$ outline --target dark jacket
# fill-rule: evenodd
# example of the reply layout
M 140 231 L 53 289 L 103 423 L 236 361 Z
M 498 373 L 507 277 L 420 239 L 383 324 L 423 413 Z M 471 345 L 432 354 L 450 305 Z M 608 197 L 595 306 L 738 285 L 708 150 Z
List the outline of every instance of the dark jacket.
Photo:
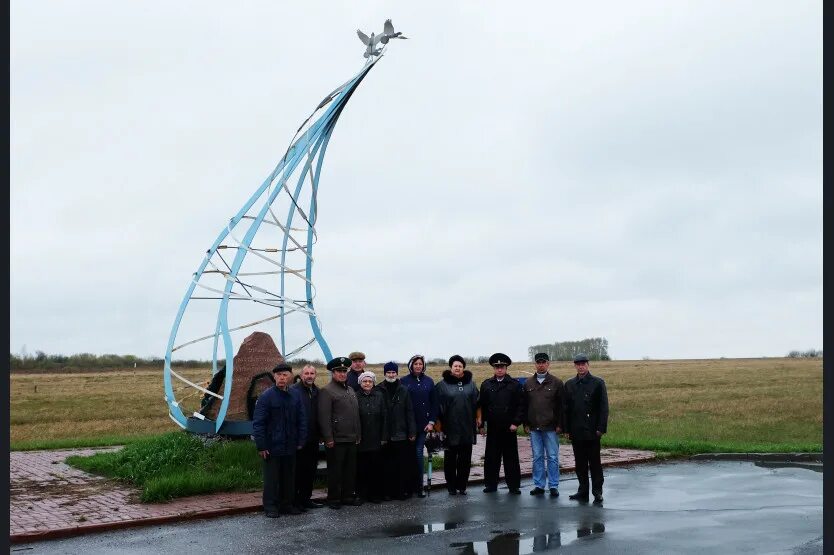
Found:
M 357 394 L 358 403 L 362 434 L 361 442 L 358 448 L 360 452 L 372 451 L 380 449 L 382 442 L 388 440 L 387 411 L 385 399 L 382 392 L 375 388 L 368 393 L 361 391 Z
M 520 426 L 524 419 L 523 389 L 519 382 L 507 374 L 500 382 L 494 377 L 484 380 L 481 386 L 478 404 L 481 409 L 481 419 L 487 426 L 487 433 L 509 431 L 509 425 Z
M 258 451 L 268 450 L 271 456 L 279 456 L 294 455 L 297 449 L 305 444 L 307 433 L 306 418 L 304 414 L 304 410 L 299 398 L 287 391 L 281 390 L 275 385 L 266 390 L 258 397 L 255 407 L 253 419 L 253 436 Z
M 319 427 L 323 441 L 327 442 L 332 441 L 339 443 L 352 442 L 357 442 L 361 440 L 361 427 L 356 392 L 345 384 L 332 381 L 320 390 L 318 408 Z
M 472 372 L 465 370 L 461 379 L 453 377 L 450 370 L 445 370 L 443 374 L 443 379 L 435 385 L 437 391 L 439 408 L 439 420 L 442 426 L 442 431 L 446 437 L 446 445 L 456 447 L 465 444 L 475 444 L 476 438 L 475 416 L 478 402 L 478 389 L 472 381 Z
M 358 378 L 364 371 L 357 372 L 352 369 L 348 369 L 347 374 L 347 379 L 346 384 L 358 393 L 361 389 L 361 386 L 359 385 Z
M 571 440 L 588 440 L 597 438 L 596 432 L 606 433 L 609 414 L 607 393 L 605 383 L 601 378 L 594 376 L 589 373 L 582 380 L 576 376 L 570 379 L 565 383 L 564 426 L 565 431 L 571 434 Z
M 390 384 L 384 381 L 377 387 L 384 395 L 386 404 L 389 441 L 402 441 L 416 436 L 415 418 L 410 396 L 408 389 L 401 384 L 400 379 Z
M 297 395 L 302 402 L 307 420 L 307 427 L 308 433 L 306 442 L 308 445 L 313 443 L 317 444 L 320 440 L 318 421 L 318 402 L 319 388 L 313 384 L 311 388 L 307 388 L 303 383 L 299 381 L 290 386 L 290 392 Z
M 523 386 L 526 407 L 525 424 L 534 430 L 549 431 L 554 431 L 557 427 L 563 430 L 564 393 L 564 385 L 562 381 L 548 372 L 545 375 L 543 383 L 539 384 L 535 376 L 527 378 Z
M 410 371 L 409 374 L 401 379 L 401 384 L 408 389 L 414 411 L 415 423 L 418 432 L 422 432 L 429 422 L 436 422 L 438 415 L 438 406 L 437 393 L 435 389 L 435 384 L 432 378 L 424 374 L 417 377 Z

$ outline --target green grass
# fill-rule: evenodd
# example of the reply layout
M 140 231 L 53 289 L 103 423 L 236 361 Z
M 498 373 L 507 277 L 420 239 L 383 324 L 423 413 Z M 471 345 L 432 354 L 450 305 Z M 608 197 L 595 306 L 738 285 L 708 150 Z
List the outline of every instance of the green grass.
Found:
M 61 449 L 89 447 L 103 447 L 121 445 L 126 445 L 140 441 L 149 439 L 158 436 L 152 435 L 106 435 L 104 436 L 55 439 L 47 440 L 29 440 L 13 442 L 10 445 L 10 451 L 19 451 Z
M 262 488 L 261 464 L 253 442 L 247 440 L 222 442 L 206 446 L 194 435 L 184 432 L 174 432 L 137 441 L 114 453 L 99 453 L 88 457 L 76 456 L 68 457 L 66 462 L 75 468 L 134 484 L 142 489 L 141 498 L 142 502 L 157 502 L 191 495 L 227 491 L 256 491 Z

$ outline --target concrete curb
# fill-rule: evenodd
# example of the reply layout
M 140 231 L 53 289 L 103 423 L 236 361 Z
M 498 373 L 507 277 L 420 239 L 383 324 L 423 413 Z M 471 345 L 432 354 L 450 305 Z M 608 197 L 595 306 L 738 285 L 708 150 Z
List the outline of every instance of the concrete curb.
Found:
M 823 463 L 823 453 L 702 453 L 690 456 L 690 460 L 707 460 L 730 461 L 774 462 L 808 462 Z
M 10 534 L 10 543 L 15 544 L 49 540 L 135 527 L 148 526 L 242 514 L 261 511 L 263 506 L 259 503 L 254 503 L 250 505 L 202 511 L 192 511 L 180 514 L 105 523 L 75 526 L 28 533 Z M 655 456 L 644 458 L 637 458 L 632 460 L 603 463 L 602 467 L 619 467 L 657 461 Z M 575 473 L 575 467 L 565 467 L 560 469 L 560 474 Z M 445 483 L 432 484 L 431 491 L 445 489 Z M 469 481 L 469 485 L 478 485 L 484 482 L 483 478 L 476 478 Z M 528 472 L 522 472 L 522 478 L 529 478 L 532 474 Z M 324 498 L 313 498 L 317 501 L 324 502 Z

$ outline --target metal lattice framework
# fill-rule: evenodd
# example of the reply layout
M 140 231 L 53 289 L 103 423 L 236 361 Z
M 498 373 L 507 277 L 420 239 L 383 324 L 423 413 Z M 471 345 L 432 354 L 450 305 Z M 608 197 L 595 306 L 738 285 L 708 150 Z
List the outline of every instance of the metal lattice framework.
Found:
M 198 395 L 211 395 L 221 402 L 213 430 L 219 433 L 228 409 L 234 369 L 235 336 L 260 325 L 277 326 L 281 353 L 288 360 L 317 342 L 326 360 L 333 358 L 314 308 L 315 288 L 312 280 L 313 248 L 317 239 L 316 228 L 318 187 L 326 149 L 337 120 L 352 94 L 383 54 L 382 49 L 372 53 L 361 70 L 348 81 L 326 96 L 297 130 L 288 148 L 274 169 L 244 205 L 228 222 L 206 253 L 183 298 L 170 333 L 164 361 L 164 389 L 170 417 L 184 429 L 191 414 L 182 401 Z M 211 391 L 172 369 L 172 355 L 181 356 L 183 350 L 203 347 L 202 353 L 211 344 L 212 374 L 219 372 L 218 361 L 226 361 L 223 393 Z M 308 320 L 311 332 L 299 335 L 304 319 Z M 203 416 L 195 411 L 192 416 L 204 420 Z M 180 334 L 189 338 L 178 342 Z

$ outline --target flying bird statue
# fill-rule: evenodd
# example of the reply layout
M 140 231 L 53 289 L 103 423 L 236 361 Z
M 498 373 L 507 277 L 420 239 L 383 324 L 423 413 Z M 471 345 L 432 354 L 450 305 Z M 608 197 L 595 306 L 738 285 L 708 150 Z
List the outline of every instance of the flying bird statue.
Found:
M 379 56 L 381 53 L 381 49 L 376 48 L 377 45 L 383 37 L 382 35 L 378 36 L 372 32 L 370 37 L 357 28 L 357 34 L 359 38 L 367 47 L 364 54 L 365 59 L 371 56 Z
M 383 33 L 380 40 L 383 44 L 387 44 L 390 39 L 406 39 L 409 37 L 403 36 L 401 32 L 395 32 L 391 19 L 386 19 L 384 26 Z

